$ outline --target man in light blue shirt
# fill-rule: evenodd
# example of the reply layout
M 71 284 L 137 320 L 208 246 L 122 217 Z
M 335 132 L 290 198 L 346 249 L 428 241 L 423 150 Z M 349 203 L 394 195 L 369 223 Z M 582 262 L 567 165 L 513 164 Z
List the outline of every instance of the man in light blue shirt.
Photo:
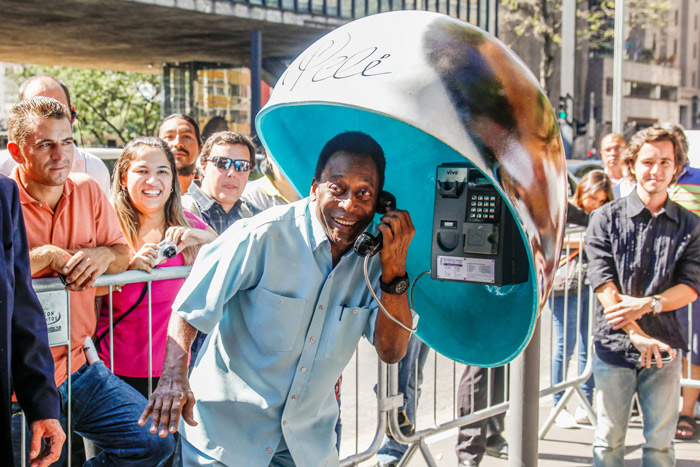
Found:
M 384 180 L 385 161 L 381 147 L 367 134 L 347 131 L 331 139 L 321 151 L 309 197 L 287 206 L 274 207 L 255 217 L 239 221 L 207 248 L 203 248 L 173 307 L 165 362 L 160 382 L 139 422 L 143 425 L 152 413 L 151 431 L 162 436 L 177 430 L 180 412 L 187 423 L 182 425 L 184 465 L 239 466 L 338 466 L 334 429 L 339 409 L 334 397 L 334 384 L 351 357 L 362 334 L 374 344 L 381 359 L 391 363 L 399 361 L 405 352 L 412 320 L 406 296 L 407 282 L 405 259 L 414 232 L 409 213 L 395 209 L 384 214 L 378 228 L 382 233 L 384 247 L 369 262 L 369 276 L 376 289 L 382 289 L 380 301 L 401 327 L 382 313 L 365 285 L 362 269 L 363 259 L 351 250 L 356 239 L 371 223 Z M 197 329 L 209 334 L 191 376 L 191 390 L 187 377 L 188 350 Z

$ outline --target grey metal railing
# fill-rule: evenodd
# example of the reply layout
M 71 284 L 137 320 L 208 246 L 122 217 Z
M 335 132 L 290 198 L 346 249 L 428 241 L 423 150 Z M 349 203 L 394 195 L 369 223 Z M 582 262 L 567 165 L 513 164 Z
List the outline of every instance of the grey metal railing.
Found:
M 419 10 L 443 13 L 483 27 L 496 20 L 498 0 L 229 0 L 230 2 L 276 9 L 298 13 L 320 15 L 344 19 L 354 19 L 378 13 L 399 10 Z
M 432 385 L 424 391 L 432 394 L 432 400 L 416 401 L 416 432 L 410 436 L 402 435 L 397 417 L 404 397 L 398 390 L 398 365 L 377 364 L 376 356 L 372 359 L 361 359 L 359 349 L 354 356 L 354 375 L 351 364 L 345 371 L 345 383 L 355 383 L 344 386 L 342 418 L 346 426 L 354 426 L 354 437 L 343 436 L 343 446 L 352 443 L 354 453 L 347 454 L 347 449 L 340 449 L 346 454 L 340 464 L 344 466 L 356 465 L 374 456 L 380 448 L 385 433 L 389 430 L 397 441 L 409 445 L 400 465 L 404 465 L 419 451 L 429 465 L 436 465 L 428 446 L 429 438 L 507 411 L 514 404 L 523 404 L 522 400 L 509 397 L 513 393 L 508 393 L 511 365 L 506 368 L 506 382 L 503 397 L 504 402 L 494 403 L 494 394 L 489 394 L 486 408 L 458 418 L 456 395 L 459 375 L 464 366 L 439 355 L 432 350 L 427 367 L 432 366 Z M 539 392 L 539 401 L 557 392 L 564 391 L 562 398 L 541 426 L 538 434 L 539 438 L 545 437 L 556 417 L 571 398 L 577 395 L 589 418 L 595 424 L 595 415 L 580 386 L 592 375 L 592 359 L 588 358 L 583 373 L 568 377 L 568 358 L 564 365 L 564 374 L 561 383 L 541 388 Z M 145 282 L 149 284 L 149 329 L 152 329 L 150 284 L 154 281 L 187 277 L 191 267 L 158 268 L 151 274 L 139 271 L 131 271 L 111 276 L 101 276 L 95 286 L 108 286 L 110 295 L 117 285 Z M 33 280 L 33 284 L 40 298 L 59 291 L 65 294 L 65 307 L 69 310 L 69 295 L 57 278 Z M 577 270 L 579 285 L 577 293 L 589 293 L 588 355 L 591 356 L 594 295 L 588 288 L 583 287 L 583 273 Z M 376 382 L 376 394 L 372 391 L 362 391 L 360 387 L 360 374 L 370 366 L 376 366 L 376 380 L 363 382 L 364 386 L 373 386 Z M 369 424 L 360 415 L 360 408 L 376 406 L 376 422 Z M 549 368 L 553 347 L 544 346 L 545 351 L 541 355 L 541 369 Z M 700 388 L 700 381 L 689 378 L 681 379 L 681 386 Z M 360 433 L 366 434 L 367 447 L 360 450 Z M 354 395 L 354 410 L 348 410 L 345 401 Z M 567 231 L 569 237 L 576 235 L 583 236 L 583 229 Z M 152 341 L 149 345 L 149 368 L 152 368 Z M 692 332 L 693 317 L 689 306 L 689 328 Z M 563 322 L 567 322 L 569 310 L 565 306 Z M 564 325 L 565 356 L 568 336 Z M 70 351 L 67 372 L 71 373 Z M 70 399 L 67 416 L 70 428 Z M 546 318 L 552 318 L 546 311 L 542 316 Z M 112 349 L 109 361 L 114 362 Z M 110 339 L 114 328 L 110 324 Z M 447 401 L 451 401 L 451 407 L 445 407 Z M 23 449 L 22 454 L 24 463 L 26 454 Z M 67 389 L 70 395 L 70 377 Z M 537 342 L 536 352 L 541 351 Z M 113 312 L 110 307 L 110 323 Z M 149 390 L 153 389 L 150 380 Z M 577 318 L 577 336 L 579 323 Z M 492 376 L 489 370 L 489 381 Z M 114 348 L 111 341 L 110 349 Z

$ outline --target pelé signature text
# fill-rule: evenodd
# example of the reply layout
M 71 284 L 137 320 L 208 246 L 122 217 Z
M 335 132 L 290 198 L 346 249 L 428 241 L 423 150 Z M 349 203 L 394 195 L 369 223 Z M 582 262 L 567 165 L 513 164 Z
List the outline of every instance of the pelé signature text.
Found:
M 285 73 L 281 80 L 281 85 L 285 86 L 290 82 L 292 91 L 302 79 L 308 79 L 313 83 L 319 82 L 330 79 L 344 79 L 357 76 L 370 77 L 392 73 L 388 71 L 381 71 L 385 61 L 392 54 L 379 52 L 379 47 L 368 47 L 355 52 L 348 51 L 351 40 L 351 34 L 347 34 L 340 42 L 335 38 L 331 38 L 304 53 L 296 65 L 292 65 Z M 386 66 L 382 69 L 386 70 Z

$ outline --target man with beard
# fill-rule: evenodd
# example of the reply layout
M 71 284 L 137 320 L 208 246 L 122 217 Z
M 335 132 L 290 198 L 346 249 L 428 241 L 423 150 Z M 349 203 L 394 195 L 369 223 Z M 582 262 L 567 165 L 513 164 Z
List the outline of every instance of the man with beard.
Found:
M 196 167 L 196 162 L 202 147 L 199 127 L 193 118 L 184 114 L 171 114 L 162 121 L 158 130 L 158 137 L 164 140 L 170 148 L 174 156 L 178 178 L 182 194 L 186 193 L 194 179 Z

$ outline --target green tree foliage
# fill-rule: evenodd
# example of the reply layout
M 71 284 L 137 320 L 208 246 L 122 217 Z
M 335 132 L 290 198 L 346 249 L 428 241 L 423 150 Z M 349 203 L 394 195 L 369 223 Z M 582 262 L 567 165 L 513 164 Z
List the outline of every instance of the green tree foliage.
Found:
M 516 37 L 532 36 L 540 46 L 539 78 L 540 84 L 548 94 L 551 89 L 550 81 L 555 63 L 555 53 L 561 42 L 561 22 L 562 0 L 501 0 L 504 15 L 503 19 L 508 28 L 514 32 Z M 577 0 L 577 41 L 581 44 L 585 42 L 592 51 L 611 51 L 614 33 L 614 0 Z M 663 28 L 671 0 L 625 0 L 626 18 L 626 34 L 629 35 L 631 31 L 638 32 L 648 28 Z
M 107 145 L 109 140 L 116 140 L 117 145 L 122 146 L 135 137 L 155 134 L 160 119 L 161 103 L 160 105 L 161 79 L 160 75 L 87 69 L 80 68 L 51 67 L 28 65 L 21 72 L 10 77 L 19 85 L 29 77 L 40 74 L 55 76 L 65 82 L 71 92 L 71 101 L 77 112 L 78 116 L 76 129 L 79 129 L 79 138 L 85 139 L 80 144 L 99 145 Z

